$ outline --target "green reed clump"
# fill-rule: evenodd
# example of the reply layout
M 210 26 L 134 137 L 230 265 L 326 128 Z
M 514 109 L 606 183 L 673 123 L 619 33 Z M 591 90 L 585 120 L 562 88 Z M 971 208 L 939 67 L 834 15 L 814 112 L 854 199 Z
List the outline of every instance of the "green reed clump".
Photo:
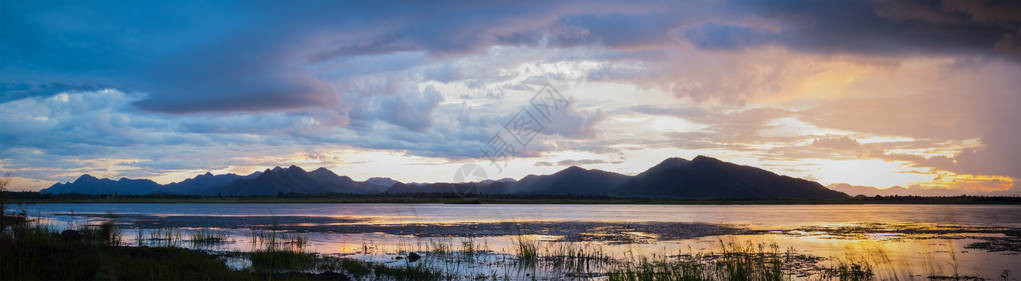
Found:
M 562 269 L 574 272 L 590 272 L 602 266 L 613 262 L 613 258 L 605 254 L 600 246 L 593 247 L 581 246 L 574 243 L 549 243 L 540 258 L 543 262 L 556 269 Z
M 683 280 L 687 281 L 706 280 L 715 280 L 708 263 L 700 262 L 699 259 L 685 259 L 677 261 L 671 261 L 664 258 L 656 260 L 651 260 L 645 257 L 641 257 L 636 261 L 630 260 L 614 266 L 611 270 L 607 272 L 607 277 L 609 281 L 666 281 Z
M 279 270 L 283 269 L 292 270 L 302 270 L 311 268 L 316 265 L 317 259 L 315 254 L 306 252 L 305 248 L 308 244 L 307 238 L 300 235 L 280 232 L 272 230 L 270 231 L 253 231 L 252 236 L 253 250 L 249 255 L 252 265 L 258 269 Z
M 120 245 L 121 241 L 121 235 L 117 227 L 115 220 L 116 216 L 112 214 L 108 214 L 108 219 L 99 225 L 99 235 L 105 240 L 107 245 Z
M 203 242 L 214 243 L 225 242 L 228 240 L 229 234 L 225 232 L 215 231 L 207 229 L 201 229 L 197 231 L 190 233 L 189 236 L 188 241 L 195 242 Z
M 316 262 L 316 258 L 315 254 L 298 251 L 284 250 L 261 250 L 251 252 L 249 256 L 253 266 L 258 269 L 279 270 L 285 269 L 288 270 L 300 270 L 312 268 Z
M 246 272 L 232 270 L 216 257 L 196 251 L 177 248 L 129 247 L 120 245 L 120 234 L 113 220 L 109 220 L 99 225 L 83 225 L 60 232 L 38 223 L 30 223 L 26 220 L 0 231 L 0 280 L 256 280 L 255 276 Z
M 300 250 L 308 246 L 308 241 L 305 236 L 298 234 L 282 232 L 274 230 L 267 231 L 261 230 L 253 230 L 251 233 L 250 239 L 253 249 L 263 248 L 267 249 L 288 248 Z
M 466 259 L 473 259 L 476 252 L 477 247 L 473 236 L 469 235 L 465 239 L 462 243 L 462 250 L 461 248 L 462 256 Z
M 182 234 L 171 227 L 166 226 L 162 226 L 151 230 L 151 231 L 146 233 L 148 244 L 149 246 L 160 247 L 178 247 L 179 243 L 182 239 Z M 139 237 L 141 237 L 142 233 L 139 233 Z
M 518 237 L 515 242 L 515 253 L 518 260 L 525 261 L 530 261 L 533 263 L 538 259 L 538 255 L 539 243 L 535 240 L 522 237 Z
M 775 243 L 768 246 L 762 244 L 752 245 L 751 243 L 743 245 L 736 243 L 729 243 L 729 247 L 721 241 L 722 258 L 716 260 L 715 267 L 719 273 L 724 273 L 731 280 L 783 280 L 783 270 L 784 262 L 783 257 L 779 252 L 779 248 Z
M 209 230 L 210 229 L 201 229 L 197 231 L 190 233 L 187 239 L 188 243 L 189 241 L 193 247 L 200 248 L 223 243 L 227 242 L 229 238 L 229 234 L 225 232 Z
M 693 281 L 775 281 L 794 280 L 799 264 L 814 263 L 815 259 L 796 254 L 793 250 L 781 251 L 777 245 L 725 243 L 721 242 L 721 254 L 712 254 L 679 255 L 672 257 L 662 256 L 650 258 L 642 257 L 636 259 L 632 256 L 613 263 L 607 273 L 607 280 L 612 281 L 675 281 L 680 280 Z M 823 268 L 824 273 L 808 280 L 826 280 L 857 281 L 874 280 L 873 266 L 865 258 L 840 260 L 833 268 Z
M 720 280 L 743 281 L 772 281 L 791 280 L 791 269 L 786 265 L 791 262 L 792 252 L 781 253 L 778 246 L 760 244 L 756 245 L 748 244 L 743 245 L 735 243 L 725 244 L 721 242 L 721 253 L 717 255 L 709 254 L 679 255 L 672 259 L 666 256 L 651 259 L 644 257 L 625 260 L 612 265 L 607 274 L 609 281 L 651 281 L 700 280 L 709 281 Z
M 388 266 L 384 264 L 375 263 L 371 264 L 372 270 L 377 279 L 400 281 L 419 281 L 442 280 L 450 280 L 454 278 L 454 276 L 446 275 L 439 271 L 430 268 L 420 263 L 413 264 L 406 263 L 402 266 Z
M 849 262 L 841 262 L 836 268 L 836 278 L 841 281 L 862 281 L 873 280 L 874 275 L 871 264 L 864 262 L 859 262 L 851 261 Z
M 428 241 L 430 252 L 440 256 L 446 256 L 450 254 L 452 250 L 453 246 L 449 239 L 443 240 L 431 239 Z
M 351 275 L 356 279 L 359 280 L 368 275 L 372 273 L 372 267 L 363 262 L 350 259 L 342 259 L 340 263 L 340 267 L 345 271 Z

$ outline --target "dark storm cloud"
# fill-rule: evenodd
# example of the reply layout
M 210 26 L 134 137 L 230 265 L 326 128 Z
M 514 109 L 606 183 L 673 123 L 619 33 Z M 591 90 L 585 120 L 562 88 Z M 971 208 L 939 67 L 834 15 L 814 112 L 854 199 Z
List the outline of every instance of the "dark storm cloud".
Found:
M 544 3 L 527 1 L 498 3 L 449 2 L 427 3 L 412 2 L 357 4 L 326 2 L 230 4 L 130 2 L 104 6 L 73 2 L 59 4 L 32 2 L 4 3 L 0 60 L 5 62 L 2 70 L 0 101 L 72 90 L 84 90 L 110 87 L 129 92 L 144 92 L 150 96 L 135 104 L 144 109 L 167 112 L 298 110 L 309 107 L 339 107 L 348 89 L 331 84 L 336 77 L 321 77 L 311 65 L 349 57 L 423 50 L 435 59 L 461 55 L 494 45 L 544 45 L 562 47 L 594 45 L 627 50 L 668 46 L 687 40 L 699 48 L 728 50 L 773 44 L 822 53 L 847 52 L 888 55 L 936 53 L 1000 54 L 1017 57 L 1020 13 L 1017 2 L 993 1 L 818 1 L 792 0 L 765 2 L 754 1 L 659 3 L 570 2 Z
M 749 10 L 753 20 L 708 23 L 697 25 L 685 31 L 684 35 L 697 47 L 707 49 L 735 49 L 774 44 L 805 51 L 824 53 L 853 53 L 875 55 L 904 55 L 947 54 L 986 55 L 996 54 L 1018 59 L 1016 36 L 1021 18 L 1021 4 L 1015 1 L 896 1 L 886 0 L 864 1 L 830 1 L 787 0 L 783 1 L 730 1 L 735 8 Z

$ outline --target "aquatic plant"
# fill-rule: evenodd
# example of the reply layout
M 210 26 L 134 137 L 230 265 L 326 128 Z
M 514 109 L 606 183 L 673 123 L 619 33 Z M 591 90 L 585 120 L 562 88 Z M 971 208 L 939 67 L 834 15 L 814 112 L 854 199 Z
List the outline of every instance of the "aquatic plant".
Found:
M 592 246 L 586 245 L 582 246 L 575 243 L 547 243 L 545 248 L 540 258 L 542 262 L 554 270 L 580 273 L 591 272 L 600 268 L 614 261 L 611 257 L 605 254 L 600 245 Z
M 301 250 L 308 246 L 308 239 L 304 236 L 300 234 L 283 232 L 276 230 L 251 230 L 250 240 L 253 249 L 277 250 L 279 249 L 286 248 L 290 250 Z
M 378 263 L 372 263 L 371 265 L 374 275 L 379 279 L 399 281 L 418 281 L 441 280 L 453 280 L 455 276 L 441 272 L 431 268 L 427 267 L 420 263 L 413 264 L 409 263 L 405 263 L 401 266 L 390 266 Z
M 714 281 L 718 280 L 745 281 L 772 281 L 793 280 L 794 265 L 800 262 L 800 256 L 791 251 L 781 252 L 776 244 L 755 244 L 725 243 L 721 242 L 721 254 L 707 253 L 681 254 L 671 257 L 661 255 L 650 258 L 644 256 L 636 258 L 632 255 L 623 260 L 611 264 L 607 277 L 609 281 L 668 281 L 683 280 Z M 834 275 L 843 280 L 869 280 L 871 273 L 865 274 L 854 266 L 843 267 L 843 275 Z M 847 277 L 859 277 L 867 279 L 844 279 Z
M 182 236 L 180 232 L 173 228 L 168 226 L 162 226 L 157 228 L 156 228 L 147 233 L 148 238 L 146 239 L 149 246 L 160 247 L 177 247 L 180 245 L 178 243 L 182 240 Z
M 526 238 L 520 235 L 515 241 L 515 254 L 518 259 L 524 261 L 531 261 L 533 264 L 538 258 L 538 250 L 539 248 L 537 240 Z
M 438 256 L 445 256 L 450 255 L 453 248 L 452 243 L 449 239 L 428 239 L 428 246 L 429 252 Z
M 468 235 L 462 242 L 462 250 L 461 248 L 462 256 L 466 259 L 471 259 L 474 257 L 476 250 L 476 246 L 474 238 L 472 235 Z
M 187 240 L 193 247 L 198 248 L 208 247 L 209 246 L 228 242 L 229 236 L 228 232 L 216 231 L 208 229 L 201 229 L 196 231 L 189 233 Z
M 268 250 L 264 249 L 251 252 L 249 258 L 256 269 L 275 270 L 301 270 L 311 268 L 316 264 L 316 258 L 315 254 L 289 250 Z
M 196 251 L 179 248 L 131 247 L 120 245 L 120 233 L 112 219 L 98 225 L 82 225 L 59 232 L 43 224 L 23 221 L 0 232 L 0 280 L 255 280 L 262 279 L 248 272 L 232 270 L 215 256 Z

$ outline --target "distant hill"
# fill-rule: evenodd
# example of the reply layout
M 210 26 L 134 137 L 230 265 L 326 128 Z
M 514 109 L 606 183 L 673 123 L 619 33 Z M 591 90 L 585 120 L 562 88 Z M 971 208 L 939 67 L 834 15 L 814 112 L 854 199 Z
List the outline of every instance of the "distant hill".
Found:
M 478 186 L 482 189 L 484 194 L 523 194 L 546 195 L 578 195 L 583 196 L 604 195 L 617 186 L 627 180 L 629 176 L 598 170 L 590 170 L 573 166 L 550 175 L 529 175 L 516 182 L 512 179 L 488 180 L 477 183 L 436 183 L 420 185 L 410 184 L 394 184 L 386 193 L 452 193 L 456 190 L 462 193 L 466 190 L 472 190 Z
M 816 182 L 780 175 L 758 168 L 734 164 L 703 156 L 698 156 L 690 161 L 679 158 L 670 158 L 625 182 L 613 190 L 613 194 L 625 196 L 663 197 L 703 200 L 830 200 L 848 198 L 846 194 L 828 189 Z
M 551 175 L 529 175 L 516 182 L 511 189 L 511 192 L 521 194 L 570 195 L 580 195 L 584 196 L 601 195 L 607 194 L 616 187 L 631 178 L 625 175 L 599 170 L 588 170 L 580 167 L 572 166 Z
M 294 165 L 285 169 L 280 167 L 265 170 L 255 178 L 245 179 L 239 179 L 215 190 L 216 194 L 231 195 L 276 195 L 280 193 L 315 194 L 344 193 L 370 193 L 377 188 L 375 184 L 357 182 L 346 176 L 339 176 L 327 169 L 321 168 L 308 172 Z
M 257 177 L 262 172 L 256 172 L 247 176 L 243 176 L 232 174 L 214 175 L 209 172 L 183 181 L 167 184 L 155 192 L 165 194 L 179 194 L 202 195 L 215 195 L 214 191 L 219 188 L 231 183 L 239 179 L 244 179 Z
M 152 193 L 162 186 L 150 180 L 144 179 L 135 180 L 124 178 L 115 181 L 110 179 L 99 179 L 87 174 L 83 174 L 73 182 L 61 183 L 54 184 L 48 188 L 39 191 L 39 193 L 46 194 L 66 194 L 70 193 L 87 194 L 111 194 L 134 195 L 142 195 Z
M 402 183 L 398 183 L 390 187 L 386 192 L 390 194 L 425 193 L 471 193 L 478 194 L 481 187 L 483 194 L 507 194 L 514 182 L 500 181 L 486 181 L 478 183 L 429 183 L 425 184 L 415 183 L 406 184 Z
M 369 183 L 378 187 L 373 189 L 373 192 L 384 192 L 394 185 L 400 182 L 387 177 L 373 177 L 366 180 L 365 183 Z
M 937 196 L 944 197 L 963 196 L 967 195 L 974 196 L 1017 196 L 1021 195 L 1021 190 L 1017 190 L 1018 184 L 1007 190 L 992 191 L 978 190 L 946 189 L 940 188 L 925 188 L 916 186 L 908 187 L 895 186 L 883 189 L 869 186 L 858 186 L 845 183 L 837 183 L 826 186 L 829 189 L 842 192 L 852 196 L 863 195 L 868 197 L 879 196 L 921 196 L 932 197 Z
M 862 195 L 871 197 L 876 195 L 883 196 L 902 196 L 913 195 L 907 188 L 897 186 L 886 189 L 881 189 L 865 186 L 855 186 L 844 183 L 838 184 L 830 184 L 827 188 L 847 194 L 851 196 Z
M 324 167 L 308 172 L 297 166 L 277 167 L 245 176 L 232 174 L 218 175 L 207 173 L 176 183 L 161 185 L 149 180 L 134 180 L 123 178 L 116 181 L 83 175 L 74 182 L 58 183 L 39 192 L 45 193 L 120 194 L 128 195 L 169 194 L 241 196 L 258 195 L 276 195 L 282 193 L 305 194 L 332 194 L 336 193 L 355 194 L 385 193 L 394 194 L 423 193 L 454 193 L 481 188 L 485 194 L 562 195 L 638 197 L 656 197 L 707 200 L 826 200 L 848 198 L 846 194 L 828 189 L 815 182 L 776 174 L 759 168 L 734 164 L 699 155 L 690 161 L 679 158 L 669 158 L 634 177 L 601 170 L 570 167 L 550 175 L 530 175 L 516 181 L 512 179 L 488 180 L 478 183 L 402 183 L 389 178 L 371 178 L 363 182 L 354 181 L 350 177 L 340 176 Z

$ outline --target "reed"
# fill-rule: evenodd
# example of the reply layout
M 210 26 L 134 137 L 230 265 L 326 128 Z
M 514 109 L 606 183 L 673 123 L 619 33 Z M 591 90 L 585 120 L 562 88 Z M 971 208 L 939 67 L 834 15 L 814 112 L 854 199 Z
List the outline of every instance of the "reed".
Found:
M 532 261 L 532 263 L 538 260 L 538 256 L 539 242 L 536 240 L 523 237 L 524 236 L 519 236 L 515 241 L 515 254 L 518 260 L 527 261 Z
M 791 250 L 781 252 L 776 244 L 753 244 L 725 243 L 721 242 L 721 254 L 709 254 L 677 255 L 672 258 L 667 256 L 630 258 L 613 264 L 607 274 L 607 280 L 612 281 L 721 281 L 725 280 L 736 281 L 777 281 L 794 280 L 795 265 L 803 262 L 802 258 Z M 835 268 L 825 270 L 830 274 L 816 276 L 814 280 L 831 280 L 850 281 L 873 280 L 872 265 L 861 260 L 840 262 Z
M 228 242 L 229 236 L 228 232 L 217 231 L 206 229 L 201 229 L 196 231 L 189 233 L 187 240 L 193 247 L 198 248 L 202 248 L 210 246 L 224 243 Z

